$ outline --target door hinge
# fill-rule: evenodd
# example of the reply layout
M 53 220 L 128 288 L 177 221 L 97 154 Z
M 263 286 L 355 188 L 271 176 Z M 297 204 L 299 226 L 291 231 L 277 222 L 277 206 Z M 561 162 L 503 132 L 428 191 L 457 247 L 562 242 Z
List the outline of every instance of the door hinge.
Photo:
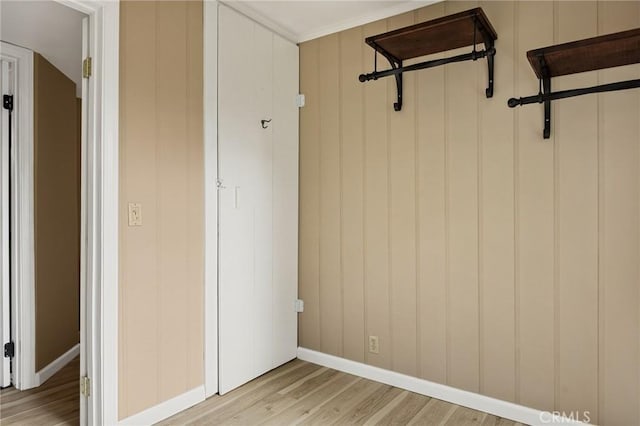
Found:
M 89 78 L 92 74 L 92 57 L 88 57 L 83 60 L 83 78 Z
M 7 110 L 12 111 L 14 106 L 13 97 L 14 99 L 13 95 L 3 95 L 3 108 Z
M 80 389 L 81 395 L 86 396 L 84 397 L 89 397 L 91 393 L 91 389 L 90 385 L 91 385 L 90 379 L 86 376 L 82 376 L 80 380 Z
M 305 95 L 303 94 L 297 94 L 296 97 L 296 106 L 299 108 L 301 108 L 305 106 Z
M 304 310 L 304 301 L 301 299 L 296 299 L 295 304 L 295 312 L 300 313 L 302 313 Z
M 13 358 L 15 355 L 15 346 L 14 342 L 9 342 L 4 344 L 4 357 L 7 358 Z

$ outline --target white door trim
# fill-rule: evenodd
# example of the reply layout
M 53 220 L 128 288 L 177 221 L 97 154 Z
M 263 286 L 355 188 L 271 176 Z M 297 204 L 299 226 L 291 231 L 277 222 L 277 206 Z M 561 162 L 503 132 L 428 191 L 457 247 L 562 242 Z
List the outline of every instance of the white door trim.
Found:
M 13 273 L 11 279 L 12 301 L 12 334 L 15 345 L 13 381 L 17 389 L 27 389 L 35 386 L 35 302 L 34 263 L 33 166 L 33 51 L 3 42 L 1 52 L 2 59 L 12 63 L 15 71 L 13 75 L 15 124 L 12 149 L 11 186 L 12 233 L 13 237 L 10 250 L 13 255 L 11 267 Z
M 86 412 L 81 413 L 81 424 L 102 425 L 112 425 L 118 422 L 118 222 L 119 198 L 118 194 L 119 176 L 118 162 L 119 134 L 119 0 L 54 0 L 89 15 L 89 52 L 92 58 L 92 76 L 87 82 L 88 101 L 86 126 L 87 144 L 83 146 L 86 158 L 86 166 L 83 172 L 83 180 L 86 184 L 83 189 L 86 224 L 83 244 L 86 248 L 82 279 L 86 282 L 86 293 L 82 299 L 85 304 L 85 316 L 81 355 L 87 359 L 81 367 L 81 375 L 87 375 L 92 381 Z
M 80 127 L 81 135 L 81 208 L 80 215 L 81 221 L 80 238 L 82 242 L 87 241 L 87 202 L 83 201 L 87 199 L 87 173 L 88 157 L 87 153 L 89 120 L 89 90 L 90 86 L 89 79 L 82 78 L 81 85 L 81 98 L 82 98 Z M 88 357 L 90 353 L 87 348 L 86 340 L 90 337 L 87 331 L 87 256 L 87 245 L 81 242 L 80 249 L 80 318 L 80 343 L 79 347 L 80 359 L 80 377 L 87 375 Z M 82 20 L 82 59 L 90 56 L 90 18 L 85 16 Z M 80 394 L 80 425 L 86 425 L 88 421 L 89 402 Z
M 203 75 L 204 95 L 204 147 L 205 209 L 205 317 L 205 357 L 204 361 L 205 379 L 205 398 L 218 393 L 218 238 L 218 190 L 217 186 L 218 170 L 217 158 L 218 118 L 217 103 L 218 81 L 218 0 L 205 0 L 203 7 L 204 19 L 203 61 L 204 65 Z

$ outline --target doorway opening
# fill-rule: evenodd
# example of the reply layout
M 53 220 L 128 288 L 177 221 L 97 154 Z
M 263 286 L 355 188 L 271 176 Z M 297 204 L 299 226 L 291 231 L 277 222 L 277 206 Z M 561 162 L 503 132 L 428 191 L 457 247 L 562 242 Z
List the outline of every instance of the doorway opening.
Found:
M 86 294 L 83 275 L 87 220 L 85 183 L 87 128 L 87 85 L 83 80 L 83 62 L 88 50 L 88 16 L 53 0 L 32 2 L 3 1 L 2 8 L 2 125 L 2 264 L 2 367 L 0 377 L 2 407 L 0 417 L 4 421 L 28 423 L 35 416 L 52 421 L 78 423 L 82 412 L 80 393 L 81 355 L 86 318 L 82 295 Z

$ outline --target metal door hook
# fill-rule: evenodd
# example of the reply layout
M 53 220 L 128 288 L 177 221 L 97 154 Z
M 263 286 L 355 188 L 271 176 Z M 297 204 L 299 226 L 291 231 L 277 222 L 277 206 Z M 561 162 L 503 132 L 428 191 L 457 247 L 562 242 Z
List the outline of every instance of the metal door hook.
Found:
M 263 119 L 262 121 L 261 119 L 261 124 L 263 129 L 267 129 L 268 127 L 268 123 L 269 123 L 273 120 L 271 119 L 267 120 Z

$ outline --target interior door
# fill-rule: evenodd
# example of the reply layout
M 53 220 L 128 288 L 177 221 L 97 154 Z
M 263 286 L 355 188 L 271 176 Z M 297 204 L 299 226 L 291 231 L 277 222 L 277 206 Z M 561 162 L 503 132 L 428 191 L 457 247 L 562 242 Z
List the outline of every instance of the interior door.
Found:
M 10 358 L 4 357 L 4 345 L 10 342 L 10 268 L 9 239 L 9 199 L 10 153 L 10 112 L 3 106 L 1 110 L 0 121 L 1 140 L 0 153 L 0 201 L 1 205 L 0 214 L 0 301 L 1 308 L 0 317 L 0 387 L 5 387 L 11 385 Z M 11 94 L 9 74 L 9 63 L 1 60 L 0 67 L 1 96 Z
M 297 315 L 294 308 L 297 291 L 297 257 L 298 113 L 295 101 L 298 88 L 298 47 L 222 4 L 219 13 L 218 127 L 219 217 L 219 392 L 224 393 L 295 357 L 297 344 Z

